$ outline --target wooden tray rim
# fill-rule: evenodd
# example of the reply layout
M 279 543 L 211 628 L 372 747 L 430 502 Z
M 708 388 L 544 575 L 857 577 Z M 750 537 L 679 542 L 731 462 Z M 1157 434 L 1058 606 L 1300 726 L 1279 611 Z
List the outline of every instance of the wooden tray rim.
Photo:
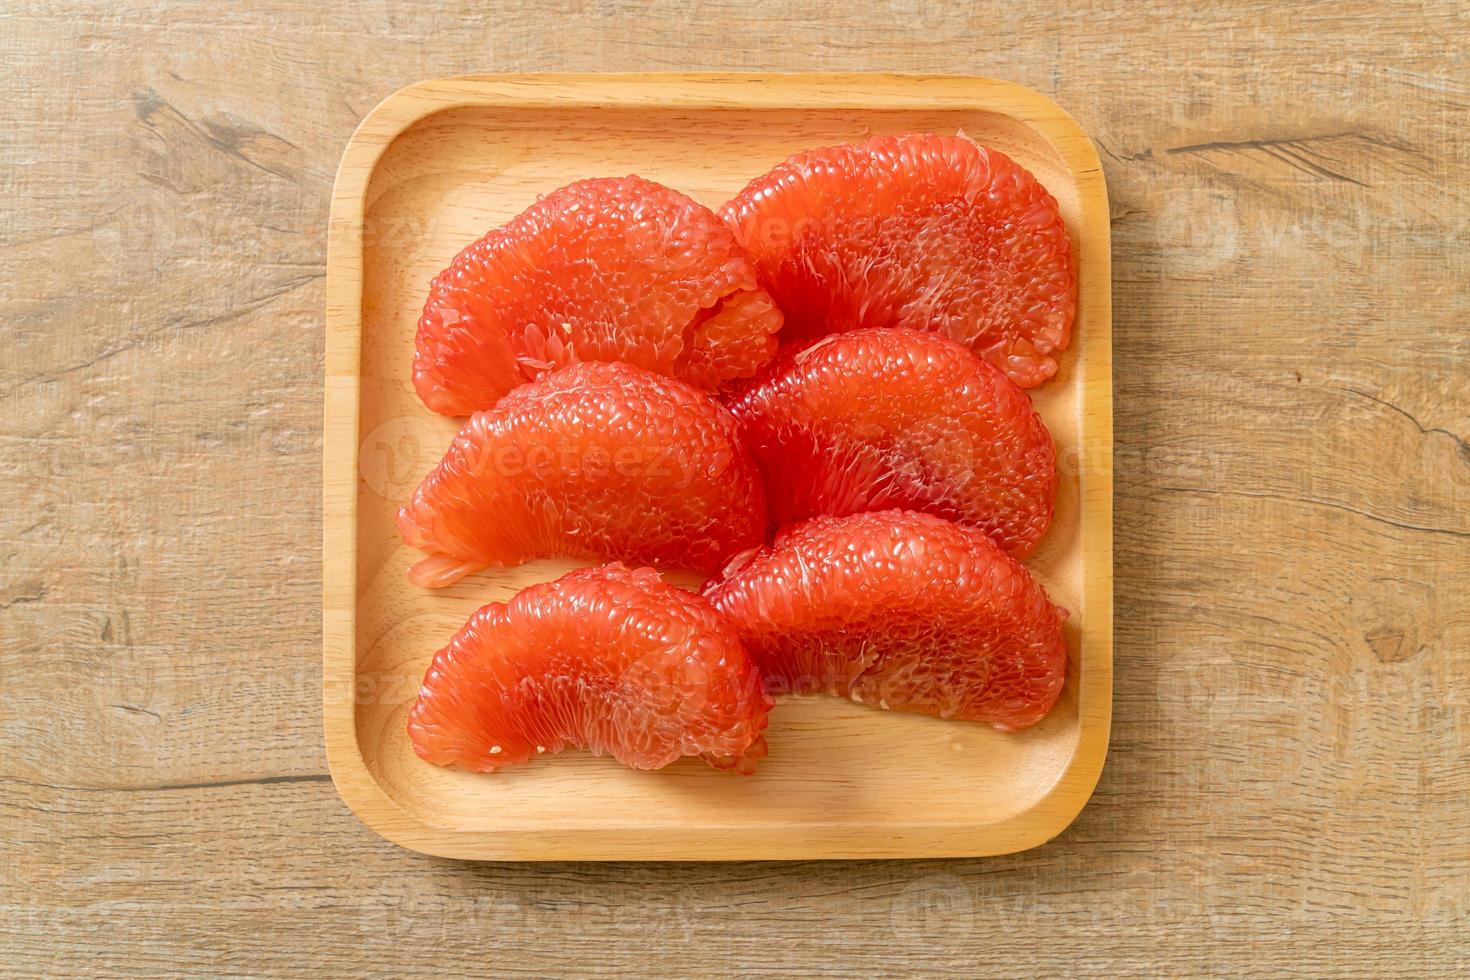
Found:
M 483 860 L 697 860 L 986 856 L 1013 853 L 1040 845 L 1067 829 L 1090 798 L 1101 773 L 1109 742 L 1112 687 L 1112 442 L 1110 233 L 1105 182 L 1096 149 L 1080 126 L 1048 97 L 1016 83 L 971 76 L 867 74 L 672 73 L 471 75 L 422 81 L 390 94 L 362 120 L 346 146 L 332 191 L 325 290 L 322 615 L 324 736 L 329 770 L 342 800 L 369 827 L 391 842 L 430 855 Z M 621 828 L 490 835 L 428 826 L 404 810 L 373 778 L 360 751 L 355 725 L 357 508 L 363 258 L 360 236 L 369 184 L 381 155 L 402 132 L 431 115 L 460 107 L 616 107 L 775 109 L 975 110 L 1009 115 L 1041 134 L 1071 170 L 1085 220 L 1078 247 L 1087 254 L 1078 293 L 1090 354 L 1082 366 L 1079 440 L 1086 440 L 1088 464 L 1080 475 L 1084 607 L 1089 621 L 1080 645 L 1077 743 L 1068 764 L 1051 789 L 1025 810 L 996 823 L 785 823 L 650 830 Z

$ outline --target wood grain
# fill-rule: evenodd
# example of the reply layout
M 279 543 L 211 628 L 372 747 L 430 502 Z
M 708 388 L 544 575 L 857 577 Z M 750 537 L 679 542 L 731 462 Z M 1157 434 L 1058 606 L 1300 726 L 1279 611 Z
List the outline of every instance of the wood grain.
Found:
M 183 4 L 44 5 L 22 0 L 0 12 L 4 138 L 0 143 L 0 400 L 0 967 L 22 975 L 475 973 L 1168 975 L 1305 973 L 1460 976 L 1470 969 L 1470 717 L 1470 390 L 1466 16 L 1460 4 L 1096 4 L 1059 11 L 1015 4 L 894 0 L 874 8 L 714 1 L 663 7 L 641 0 L 478 5 L 387 0 L 338 11 L 270 1 L 227 9 Z M 697 865 L 469 865 L 413 855 L 378 838 L 345 809 L 327 778 L 320 737 L 320 426 L 324 247 L 331 174 L 349 133 L 378 98 L 422 78 L 477 70 L 944 70 L 1008 78 L 1050 95 L 1099 140 L 1113 206 L 1116 437 L 1116 671 L 1112 749 L 1096 797 L 1062 838 L 1024 855 L 975 861 Z

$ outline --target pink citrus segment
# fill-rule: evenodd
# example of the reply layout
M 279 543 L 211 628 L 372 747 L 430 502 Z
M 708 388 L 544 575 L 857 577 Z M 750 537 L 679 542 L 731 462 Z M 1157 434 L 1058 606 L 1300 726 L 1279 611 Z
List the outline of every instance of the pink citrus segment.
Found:
M 870 327 L 903 327 L 940 332 L 967 345 L 1023 387 L 1033 387 L 1056 374 L 1056 355 L 1068 346 L 1076 307 L 1076 281 L 1070 240 L 1056 201 L 1031 173 L 1000 152 L 960 137 L 907 134 L 814 150 L 794 156 L 753 181 L 719 212 L 754 258 L 763 283 L 787 316 L 782 340 L 806 341 L 831 332 Z
M 773 525 L 784 526 L 818 514 L 840 516 L 863 511 L 899 508 L 931 513 L 982 530 L 1015 557 L 1033 550 L 1051 521 L 1057 478 L 1053 441 L 1029 397 L 1001 372 L 960 344 L 938 335 L 902 329 L 869 329 L 828 336 L 803 350 L 783 352 L 772 365 L 728 401 L 763 472 Z
M 578 181 L 546 195 L 515 219 L 466 248 L 434 279 L 418 326 L 413 371 L 414 385 L 427 407 L 442 414 L 463 415 L 488 408 L 517 385 L 578 360 L 623 361 L 713 389 L 732 379 L 750 376 L 773 353 L 782 315 L 757 280 L 755 269 L 726 226 L 708 209 L 672 189 L 635 176 Z
M 751 773 L 768 751 L 763 734 L 772 700 L 763 691 L 759 673 L 733 632 L 704 599 L 666 583 L 653 570 L 610 565 L 573 571 L 554 582 L 527 587 L 508 602 L 483 606 L 433 658 L 407 723 L 415 752 L 430 763 L 488 772 L 571 747 L 587 748 L 638 769 L 658 769 L 686 756 L 700 756 L 716 767 Z
M 414 583 L 435 588 L 484 567 L 516 565 L 536 557 L 566 557 L 598 561 L 616 560 L 710 572 L 764 538 L 765 496 L 758 468 L 740 438 L 734 417 L 706 393 L 679 381 L 621 363 L 583 361 L 511 391 L 494 409 L 474 415 L 463 427 L 438 466 L 424 479 L 397 519 L 405 543 L 432 554 L 409 573 Z
M 1040 721 L 1056 703 L 1065 682 L 1067 651 L 1058 610 L 1026 570 L 982 534 L 928 514 L 886 510 L 840 518 L 818 517 L 780 534 L 772 547 L 761 549 L 704 588 L 711 603 L 731 624 L 762 670 L 771 692 L 828 693 L 882 707 L 985 722 L 1004 730 L 1023 729 Z

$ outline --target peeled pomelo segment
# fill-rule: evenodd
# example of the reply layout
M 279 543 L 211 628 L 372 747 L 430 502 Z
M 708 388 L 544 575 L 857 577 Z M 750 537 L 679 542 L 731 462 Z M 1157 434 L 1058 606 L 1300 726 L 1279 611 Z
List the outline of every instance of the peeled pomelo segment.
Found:
M 703 593 L 730 623 L 763 672 L 770 693 L 828 693 L 884 708 L 985 722 L 1003 730 L 1019 730 L 1038 723 L 1055 705 L 1065 682 L 1067 652 L 1059 612 L 1028 572 L 981 533 L 927 514 L 885 510 L 840 518 L 818 517 L 780 533 L 774 544 L 733 565 L 721 580 L 708 582 Z
M 430 553 L 409 575 L 416 584 L 437 588 L 482 567 L 516 565 L 538 557 L 563 557 L 597 561 L 619 560 L 709 573 L 764 539 L 765 494 L 757 466 L 739 437 L 736 419 L 708 394 L 685 383 L 621 363 L 583 361 L 509 392 L 494 409 L 473 416 L 461 429 L 438 466 L 422 482 L 396 519 L 404 543 Z
M 488 408 L 514 387 L 576 361 L 623 361 L 710 389 L 751 374 L 773 354 L 782 315 L 758 282 L 754 267 L 728 228 L 708 209 L 670 188 L 634 176 L 580 181 L 547 194 L 515 219 L 466 248 L 433 281 L 418 325 L 413 370 L 414 386 L 427 406 L 440 414 L 463 415 Z
M 1000 371 L 960 344 L 938 335 L 903 329 L 869 329 L 831 335 L 802 350 L 787 349 L 753 381 L 736 390 L 727 400 L 763 473 L 773 526 L 781 527 L 820 514 L 840 516 L 868 510 L 903 509 L 924 511 L 979 529 L 1017 558 L 1031 552 L 1051 522 L 1057 479 L 1052 437 L 1028 396 Z
M 702 756 L 713 766 L 750 773 L 768 752 L 763 733 L 772 702 L 762 688 L 759 672 L 732 631 L 703 598 L 664 582 L 654 570 L 611 565 L 573 571 L 554 582 L 527 587 L 506 603 L 493 603 L 479 609 L 431 662 L 407 724 L 414 751 L 428 762 L 486 773 L 571 747 L 587 748 L 638 769 L 658 769 L 686 756 Z
M 870 327 L 902 327 L 939 332 L 965 344 L 1025 388 L 1040 384 L 1057 372 L 1056 355 L 1068 347 L 1076 306 L 1076 278 L 1070 240 L 1056 201 L 1029 172 L 1002 153 L 964 138 L 907 133 L 797 154 L 748 185 L 719 212 L 754 259 L 762 283 L 785 313 L 782 341 L 804 342 L 828 333 Z

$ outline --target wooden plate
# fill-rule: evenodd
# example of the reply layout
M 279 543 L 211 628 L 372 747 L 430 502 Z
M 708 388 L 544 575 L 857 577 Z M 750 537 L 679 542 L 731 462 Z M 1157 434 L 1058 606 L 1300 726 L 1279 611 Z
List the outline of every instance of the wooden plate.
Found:
M 364 119 L 345 151 L 333 194 L 328 263 L 324 462 L 324 719 L 330 771 L 344 800 L 371 828 L 406 847 L 439 855 L 477 859 L 769 859 L 989 855 L 1031 848 L 1064 830 L 1086 802 L 1100 773 L 1108 740 L 1111 692 L 1111 423 L 1109 212 L 1097 154 L 1083 130 L 1047 98 L 1017 85 L 976 78 L 845 75 L 470 76 L 418 84 L 390 96 Z M 713 207 L 792 152 L 880 133 L 960 130 L 1009 154 L 1033 171 L 1059 200 L 1076 244 L 1082 282 L 1075 340 L 1056 379 L 1034 393 L 1059 445 L 1064 470 L 1055 525 L 1028 564 L 1070 614 L 1072 666 L 1062 701 L 1042 724 L 1018 735 L 979 725 L 883 712 L 829 698 L 780 703 L 770 719 L 770 755 L 754 778 L 740 778 L 689 759 L 656 773 L 630 771 L 607 759 L 573 751 L 491 776 L 441 769 L 416 759 L 405 735 L 405 717 L 430 656 L 477 606 L 571 567 L 551 561 L 474 576 L 441 593 L 410 587 L 404 571 L 417 556 L 398 541 L 392 514 L 448 444 L 456 423 L 426 411 L 409 383 L 414 330 L 429 280 L 461 247 L 522 210 L 539 195 L 580 177 L 634 173 L 677 187 Z

